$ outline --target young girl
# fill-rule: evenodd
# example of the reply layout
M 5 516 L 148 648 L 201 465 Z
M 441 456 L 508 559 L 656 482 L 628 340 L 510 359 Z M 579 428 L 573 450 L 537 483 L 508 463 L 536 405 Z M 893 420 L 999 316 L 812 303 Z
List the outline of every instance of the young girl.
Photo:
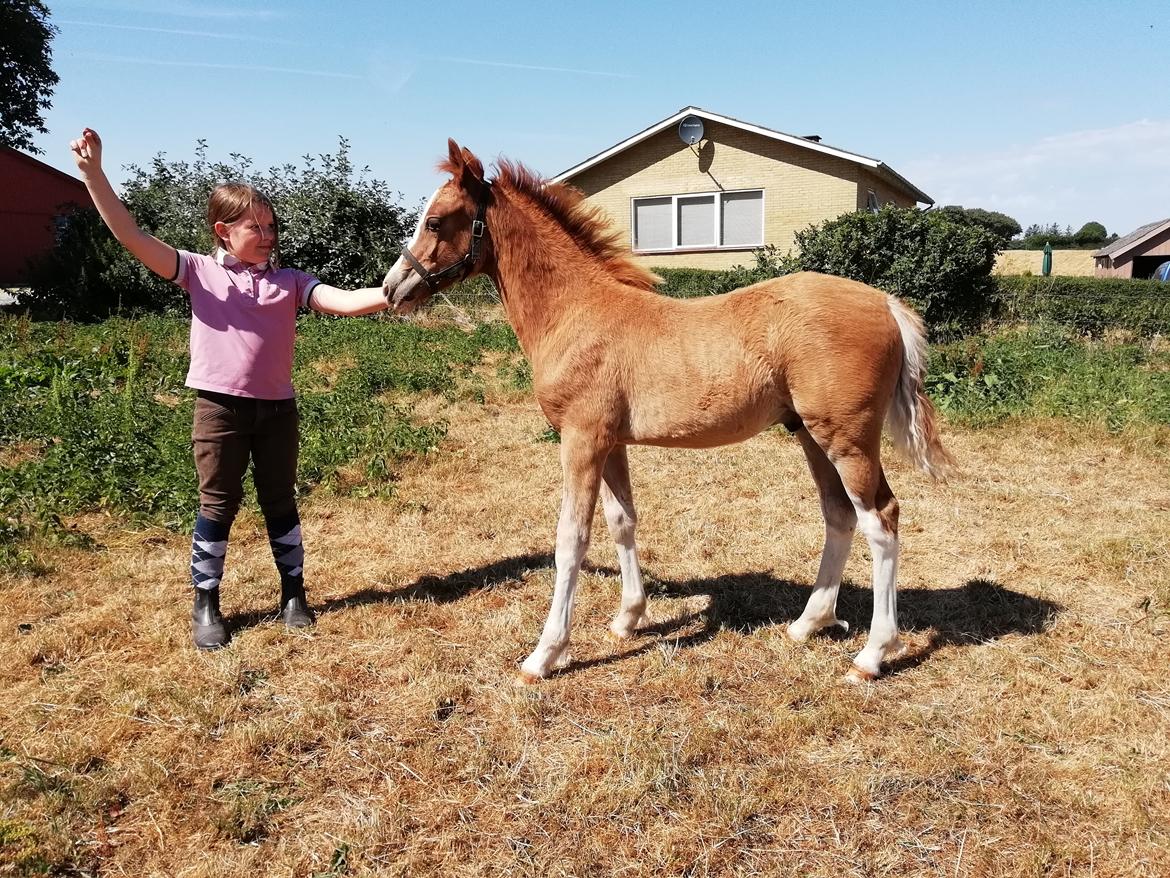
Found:
M 87 128 L 70 146 L 80 174 L 102 218 L 116 238 L 149 269 L 185 289 L 191 298 L 190 369 L 185 383 L 197 391 L 192 439 L 200 492 L 200 507 L 192 542 L 191 573 L 193 585 L 192 637 L 198 649 L 222 648 L 229 640 L 218 601 L 230 528 L 242 499 L 244 474 L 250 459 L 257 493 L 281 581 L 280 611 L 285 624 L 298 629 L 312 623 L 303 585 L 303 545 L 294 492 L 298 445 L 298 415 L 291 379 L 297 308 L 306 307 L 328 314 L 362 315 L 388 307 L 381 287 L 346 291 L 324 285 L 307 273 L 279 266 L 278 223 L 271 202 L 250 186 L 234 182 L 216 187 L 209 200 L 207 220 L 217 246 L 210 256 L 178 250 L 141 230 L 114 192 L 101 166 L 102 144 L 96 132 Z

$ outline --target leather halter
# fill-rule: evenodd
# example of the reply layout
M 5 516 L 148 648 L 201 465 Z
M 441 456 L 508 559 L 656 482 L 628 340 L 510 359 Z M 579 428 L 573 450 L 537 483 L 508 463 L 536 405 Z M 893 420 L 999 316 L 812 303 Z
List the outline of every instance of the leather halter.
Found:
M 402 249 L 401 254 L 419 275 L 432 293 L 436 292 L 440 283 L 452 277 L 462 279 L 478 262 L 484 235 L 486 231 L 485 217 L 488 198 L 491 190 L 491 182 L 485 180 L 483 196 L 477 206 L 477 212 L 471 227 L 471 236 L 468 253 L 461 259 L 438 271 L 428 271 L 411 252 L 408 245 Z

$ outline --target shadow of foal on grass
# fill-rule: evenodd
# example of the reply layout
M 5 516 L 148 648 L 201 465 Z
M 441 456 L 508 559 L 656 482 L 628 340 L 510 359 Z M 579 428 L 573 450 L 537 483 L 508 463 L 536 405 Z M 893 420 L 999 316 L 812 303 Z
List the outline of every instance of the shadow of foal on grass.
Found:
M 747 633 L 786 623 L 799 614 L 812 587 L 762 573 L 740 573 L 675 582 L 648 577 L 646 584 L 648 595 L 673 598 L 708 597 L 708 606 L 640 627 L 636 636 L 649 640 L 610 656 L 570 662 L 565 669 L 577 670 L 636 656 L 657 647 L 663 639 L 684 650 L 708 641 L 724 629 Z M 927 633 L 926 643 L 889 665 L 894 674 L 925 662 L 939 647 L 969 645 L 993 641 L 1012 634 L 1033 635 L 1047 630 L 1063 607 L 1054 602 L 1013 591 L 991 580 L 973 579 L 955 588 L 904 588 L 899 591 L 904 631 Z M 425 576 L 408 586 L 389 590 L 364 589 L 347 597 L 327 601 L 321 608 L 322 613 L 370 603 L 415 601 L 448 603 L 485 589 L 518 587 L 529 572 L 554 568 L 554 558 L 548 554 L 524 554 L 448 574 Z M 871 598 L 870 590 L 845 581 L 840 588 L 837 610 L 845 618 L 864 618 Z M 826 630 L 823 635 L 837 640 L 851 636 L 837 628 Z M 618 571 L 595 566 L 592 572 L 615 577 Z M 698 630 L 677 634 L 699 625 Z
M 903 631 L 926 633 L 926 642 L 888 664 L 887 672 L 894 675 L 923 663 L 940 647 L 970 645 L 993 641 L 1012 634 L 1033 635 L 1047 630 L 1063 607 L 1055 602 L 1016 592 L 990 580 L 973 579 L 956 588 L 900 588 Z M 616 655 L 569 663 L 565 670 L 577 670 L 632 657 L 654 649 L 661 640 L 670 640 L 675 647 L 685 650 L 710 640 L 722 629 L 748 633 L 786 623 L 801 611 L 811 587 L 763 573 L 742 573 L 687 581 L 647 580 L 647 594 L 677 598 L 705 596 L 711 601 L 704 610 L 687 612 L 638 629 L 641 636 L 651 635 L 655 639 Z M 872 596 L 869 589 L 844 581 L 840 588 L 837 608 L 841 618 L 863 618 Z M 851 636 L 839 627 L 823 631 L 821 636 L 841 641 Z M 699 623 L 700 629 L 679 637 L 670 636 Z

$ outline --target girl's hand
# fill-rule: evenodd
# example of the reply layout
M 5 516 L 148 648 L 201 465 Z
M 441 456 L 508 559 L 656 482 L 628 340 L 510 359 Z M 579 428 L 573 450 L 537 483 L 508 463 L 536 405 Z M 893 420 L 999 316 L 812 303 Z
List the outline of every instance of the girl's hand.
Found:
M 75 162 L 81 174 L 85 177 L 92 173 L 101 173 L 101 166 L 102 146 L 100 137 L 93 129 L 85 128 L 80 138 L 71 141 L 70 146 Z
M 102 146 L 100 138 L 93 129 L 85 128 L 80 138 L 70 142 L 71 152 L 88 192 L 101 217 L 115 237 L 127 250 L 152 271 L 166 279 L 175 279 L 178 267 L 178 258 L 175 249 L 140 229 L 135 220 L 117 196 L 101 167 Z

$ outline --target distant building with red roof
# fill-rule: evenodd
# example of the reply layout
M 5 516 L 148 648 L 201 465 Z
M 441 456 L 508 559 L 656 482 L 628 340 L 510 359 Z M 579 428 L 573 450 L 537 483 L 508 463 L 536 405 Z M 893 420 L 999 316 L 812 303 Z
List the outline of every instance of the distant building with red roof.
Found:
M 1170 218 L 1142 225 L 1130 233 L 1108 244 L 1094 253 L 1096 275 L 1107 277 L 1150 278 L 1159 265 L 1170 259 Z
M 83 182 L 19 151 L 6 146 L 0 146 L 0 287 L 22 286 L 25 282 L 29 260 L 52 249 L 55 242 L 55 221 L 72 205 L 92 207 L 92 202 Z

